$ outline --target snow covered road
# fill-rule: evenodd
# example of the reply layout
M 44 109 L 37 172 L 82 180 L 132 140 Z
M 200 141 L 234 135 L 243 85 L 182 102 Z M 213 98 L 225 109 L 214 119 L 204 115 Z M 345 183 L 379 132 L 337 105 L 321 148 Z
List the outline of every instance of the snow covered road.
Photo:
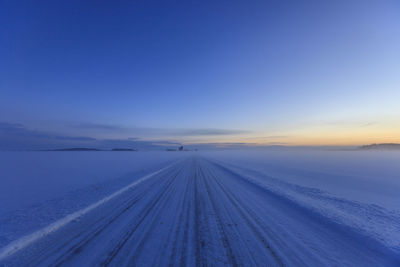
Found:
M 223 265 L 236 266 L 392 266 L 400 265 L 399 257 L 391 253 L 374 240 L 346 228 L 346 226 L 335 223 L 298 205 L 294 202 L 252 182 L 231 169 L 200 157 L 194 156 L 181 161 L 163 170 L 133 186 L 57 230 L 39 239 L 28 246 L 5 258 L 0 264 L 7 266 L 107 266 L 219 266 Z

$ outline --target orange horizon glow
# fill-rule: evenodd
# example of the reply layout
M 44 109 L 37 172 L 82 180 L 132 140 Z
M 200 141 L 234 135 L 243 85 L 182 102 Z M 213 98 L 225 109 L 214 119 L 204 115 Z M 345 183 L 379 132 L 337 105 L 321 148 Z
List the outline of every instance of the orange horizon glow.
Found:
M 279 134 L 269 137 L 270 135 L 265 134 L 265 136 L 259 134 L 247 135 L 223 138 L 219 137 L 210 140 L 210 138 L 194 140 L 188 140 L 183 143 L 190 144 L 202 144 L 213 143 L 217 144 L 242 143 L 248 146 L 284 145 L 285 146 L 357 146 L 373 144 L 388 143 L 400 143 L 400 128 L 377 127 L 366 130 L 367 129 L 332 129 L 320 127 L 315 127 L 306 129 L 296 130 L 287 133 Z

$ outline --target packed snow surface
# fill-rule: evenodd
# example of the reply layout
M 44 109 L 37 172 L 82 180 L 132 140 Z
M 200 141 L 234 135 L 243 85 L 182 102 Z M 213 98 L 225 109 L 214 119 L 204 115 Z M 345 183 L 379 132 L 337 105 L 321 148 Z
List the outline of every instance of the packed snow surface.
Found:
M 52 222 L 80 209 L 88 206 L 147 174 L 162 168 L 184 156 L 178 153 L 156 152 L 111 152 L 100 151 L 96 152 L 0 152 L 0 248 L 16 239 L 43 227 L 47 226 Z
M 0 265 L 11 266 L 31 265 L 36 266 L 62 265 L 75 266 L 109 265 L 120 266 L 135 264 L 139 266 L 217 266 L 221 265 L 242 266 L 344 266 L 400 266 L 400 152 L 354 151 L 278 151 L 157 152 L 0 152 L 0 167 Z

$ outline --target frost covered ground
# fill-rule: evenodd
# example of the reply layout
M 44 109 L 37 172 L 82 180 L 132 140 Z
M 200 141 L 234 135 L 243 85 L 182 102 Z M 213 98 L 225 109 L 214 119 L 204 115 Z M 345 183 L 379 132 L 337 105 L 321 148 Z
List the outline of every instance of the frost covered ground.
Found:
M 54 221 L 94 202 L 110 194 L 146 174 L 159 169 L 185 155 L 176 153 L 158 152 L 51 152 L 32 152 L 0 152 L 0 247 L 26 234 L 45 226 Z
M 335 222 L 348 226 L 354 230 L 379 241 L 383 243 L 400 256 L 400 151 L 281 151 L 277 150 L 272 152 L 256 152 L 242 151 L 234 153 L 228 151 L 207 153 L 205 157 L 212 158 L 225 164 L 237 172 L 260 185 L 300 204 L 316 213 L 325 216 Z
M 269 265 L 316 266 L 395 266 L 400 265 L 400 152 L 356 151 L 278 151 L 152 152 L 0 152 L 0 165 L 0 264 L 17 266 L 29 263 L 36 265 L 123 265 L 135 263 L 140 266 L 158 265 L 228 265 L 251 266 Z

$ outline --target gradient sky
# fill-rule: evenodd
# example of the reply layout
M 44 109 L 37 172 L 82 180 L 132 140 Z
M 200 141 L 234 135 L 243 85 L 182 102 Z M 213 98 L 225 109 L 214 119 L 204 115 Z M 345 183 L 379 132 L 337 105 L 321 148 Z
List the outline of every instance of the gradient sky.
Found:
M 0 0 L 0 120 L 3 124 L 3 138 L 12 124 L 28 133 L 49 133 L 63 136 L 114 139 L 164 140 L 188 143 L 238 142 L 264 144 L 311 145 L 342 145 L 400 141 L 400 2 L 379 0 L 297 1 L 114 1 Z

